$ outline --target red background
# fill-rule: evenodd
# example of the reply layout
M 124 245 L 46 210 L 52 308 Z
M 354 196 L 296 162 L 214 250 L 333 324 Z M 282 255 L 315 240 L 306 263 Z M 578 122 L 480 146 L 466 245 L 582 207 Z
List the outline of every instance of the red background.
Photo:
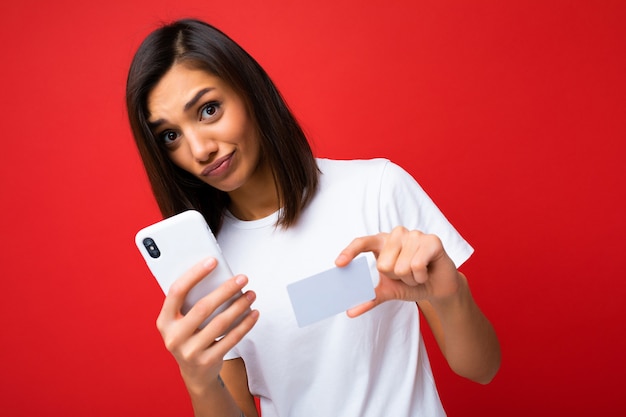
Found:
M 450 416 L 624 415 L 623 376 L 626 369 L 624 323 L 626 286 L 620 262 L 624 259 L 626 150 L 626 4 L 622 1 L 470 1 L 454 0 L 388 1 L 326 0 L 313 2 L 232 0 L 228 1 L 59 1 L 53 2 L 5 1 L 0 8 L 2 49 L 0 87 L 4 141 L 0 151 L 2 299 L 0 303 L 0 409 L 4 415 L 29 416 L 51 413 L 68 416 L 191 415 L 188 399 L 175 364 L 163 346 L 154 324 L 163 297 L 132 244 L 135 230 L 159 218 L 129 132 L 124 109 L 124 84 L 128 64 L 141 39 L 160 21 L 192 15 L 213 22 L 242 44 L 272 75 L 311 138 L 317 155 L 341 158 L 388 157 L 411 171 L 477 252 L 463 268 L 471 282 L 474 295 L 499 332 L 503 353 L 502 369 L 490 386 L 479 386 L 451 374 L 428 333 L 427 340 L 442 400 Z

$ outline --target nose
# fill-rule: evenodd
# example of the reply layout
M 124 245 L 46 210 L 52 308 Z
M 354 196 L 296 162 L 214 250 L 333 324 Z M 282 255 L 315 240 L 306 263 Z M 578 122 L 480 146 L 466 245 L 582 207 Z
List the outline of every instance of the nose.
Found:
M 210 135 L 206 132 L 202 132 L 197 129 L 191 129 L 185 133 L 186 141 L 188 144 L 190 152 L 194 159 L 200 162 L 204 162 L 210 159 L 212 154 L 218 150 L 218 145 L 216 141 L 212 139 Z

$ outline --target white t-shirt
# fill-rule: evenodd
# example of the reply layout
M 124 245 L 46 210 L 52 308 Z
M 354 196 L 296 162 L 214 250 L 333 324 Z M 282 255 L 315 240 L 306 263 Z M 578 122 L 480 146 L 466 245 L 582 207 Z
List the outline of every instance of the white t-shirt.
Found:
M 259 321 L 250 332 L 224 359 L 242 358 L 245 362 L 251 394 L 260 397 L 263 417 L 304 417 L 309 416 L 374 417 L 445 416 L 436 388 L 419 327 L 418 310 L 414 302 L 390 301 L 355 319 L 340 314 L 302 328 L 297 326 L 286 288 L 287 284 L 333 267 L 337 255 L 356 237 L 391 231 L 397 225 L 438 235 L 457 267 L 469 257 L 473 250 L 459 235 L 412 177 L 401 168 L 385 159 L 342 161 L 318 159 L 318 165 L 322 173 L 319 191 L 295 226 L 285 229 L 275 226 L 278 213 L 256 221 L 240 221 L 228 214 L 217 239 L 234 273 L 243 273 L 249 277 L 249 288 L 258 294 L 254 306 L 260 313 Z

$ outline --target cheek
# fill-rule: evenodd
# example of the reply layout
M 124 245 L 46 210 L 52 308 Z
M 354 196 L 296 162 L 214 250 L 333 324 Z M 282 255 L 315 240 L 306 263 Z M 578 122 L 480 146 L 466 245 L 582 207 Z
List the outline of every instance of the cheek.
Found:
M 260 136 L 256 127 L 248 118 L 239 118 L 234 126 L 237 126 L 236 131 L 237 142 L 241 148 L 245 148 L 246 153 L 248 153 L 256 159 L 260 151 Z
M 169 159 L 177 166 L 182 169 L 188 171 L 191 162 L 191 158 L 186 153 L 182 146 L 173 152 L 170 152 L 168 155 Z
M 233 133 L 234 133 L 238 136 L 240 141 L 250 144 L 252 138 L 256 138 L 257 129 L 253 119 L 250 115 L 248 110 L 242 102 L 230 108 L 231 112 L 229 115 L 230 116 L 227 124 L 231 127 Z
M 257 133 L 255 129 L 250 131 L 246 132 L 246 139 L 245 143 L 246 143 L 247 152 L 252 160 L 251 162 L 253 165 L 257 165 L 261 159 L 261 147 L 259 135 Z

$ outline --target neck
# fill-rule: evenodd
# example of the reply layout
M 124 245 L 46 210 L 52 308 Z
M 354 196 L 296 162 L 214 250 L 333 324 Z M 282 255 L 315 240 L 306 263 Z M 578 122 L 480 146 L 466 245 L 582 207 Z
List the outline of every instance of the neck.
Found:
M 236 217 L 241 220 L 256 220 L 267 217 L 279 209 L 279 200 L 277 188 L 271 170 L 267 167 L 259 167 L 256 175 L 243 186 L 236 190 L 229 193 L 231 201 L 229 208 L 230 212 Z

